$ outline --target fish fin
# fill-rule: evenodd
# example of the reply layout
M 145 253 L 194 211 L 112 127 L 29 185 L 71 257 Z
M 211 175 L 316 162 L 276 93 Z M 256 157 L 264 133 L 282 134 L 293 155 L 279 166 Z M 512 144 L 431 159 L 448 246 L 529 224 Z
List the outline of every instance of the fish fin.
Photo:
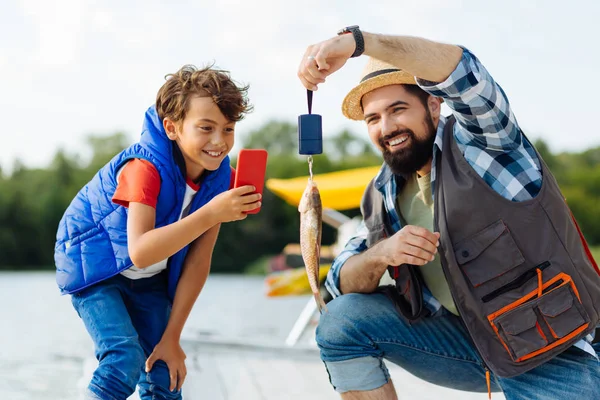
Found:
M 327 313 L 328 311 L 326 304 L 323 299 L 320 293 L 318 291 L 317 293 L 313 293 L 318 309 L 320 314 L 322 314 L 324 309 Z

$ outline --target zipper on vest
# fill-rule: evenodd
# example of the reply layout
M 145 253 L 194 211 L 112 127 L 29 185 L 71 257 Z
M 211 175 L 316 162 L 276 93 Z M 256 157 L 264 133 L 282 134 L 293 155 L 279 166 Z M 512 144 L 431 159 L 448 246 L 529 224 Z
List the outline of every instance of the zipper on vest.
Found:
M 485 371 L 486 381 L 488 393 L 488 399 L 491 400 L 492 396 L 491 395 L 491 375 L 489 370 L 485 364 L 485 363 L 483 364 Z
M 543 279 L 542 270 L 538 268 L 537 267 L 536 271 L 538 279 L 538 292 L 537 297 L 539 298 L 542 296 L 543 292 Z
M 493 291 L 483 296 L 481 299 L 482 303 L 487 303 L 501 295 L 510 291 L 518 288 L 534 277 L 538 276 L 538 269 L 540 272 L 552 264 L 548 261 L 545 262 L 527 271 L 508 283 Z

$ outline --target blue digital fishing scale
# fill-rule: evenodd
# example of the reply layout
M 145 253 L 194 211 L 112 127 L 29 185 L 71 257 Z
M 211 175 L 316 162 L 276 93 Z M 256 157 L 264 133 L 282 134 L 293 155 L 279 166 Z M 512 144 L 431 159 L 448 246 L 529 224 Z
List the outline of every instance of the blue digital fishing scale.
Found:
M 304 155 L 309 155 L 322 154 L 323 150 L 322 141 L 322 115 L 312 114 L 312 103 L 313 91 L 307 89 L 308 114 L 303 114 L 298 117 L 298 130 L 299 150 L 299 154 Z

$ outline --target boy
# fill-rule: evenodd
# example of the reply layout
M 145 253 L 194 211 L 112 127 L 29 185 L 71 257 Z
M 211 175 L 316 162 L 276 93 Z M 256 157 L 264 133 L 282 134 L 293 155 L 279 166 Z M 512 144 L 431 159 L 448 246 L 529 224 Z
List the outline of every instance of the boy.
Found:
M 210 68 L 198 69 L 192 66 L 185 66 L 170 76 L 157 93 L 156 104 L 147 110 L 140 140 L 114 157 L 77 195 L 66 211 L 59 225 L 55 250 L 57 281 L 62 294 L 72 294 L 72 303 L 85 325 L 95 345 L 95 353 L 99 363 L 86 392 L 87 398 L 108 400 L 129 398 L 138 384 L 141 399 L 181 399 L 181 387 L 186 376 L 185 355 L 179 343 L 180 335 L 188 315 L 208 276 L 212 253 L 221 223 L 245 219 L 247 211 L 260 206 L 260 194 L 251 194 L 255 187 L 247 186 L 229 190 L 231 173 L 228 154 L 233 146 L 235 125 L 251 108 L 247 98 L 248 87 L 237 87 L 227 72 Z

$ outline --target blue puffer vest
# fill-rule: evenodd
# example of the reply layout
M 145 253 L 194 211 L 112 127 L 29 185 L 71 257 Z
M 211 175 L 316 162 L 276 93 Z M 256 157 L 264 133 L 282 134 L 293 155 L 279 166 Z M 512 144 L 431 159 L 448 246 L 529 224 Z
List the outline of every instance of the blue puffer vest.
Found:
M 127 209 L 112 202 L 112 198 L 117 186 L 116 177 L 118 169 L 130 159 L 139 158 L 149 161 L 157 168 L 161 179 L 161 186 L 156 209 L 156 228 L 176 222 L 180 215 L 186 187 L 185 179 L 173 156 L 172 148 L 173 144 L 167 137 L 154 105 L 146 112 L 140 141 L 119 153 L 95 175 L 91 181 L 77 194 L 65 212 L 59 224 L 55 248 L 56 280 L 62 294 L 70 294 L 107 279 L 127 269 L 133 265 L 128 253 L 126 228 L 127 222 Z M 231 171 L 227 156 L 218 169 L 207 173 L 198 192 L 192 201 L 190 213 L 200 208 L 217 195 L 227 190 L 229 186 Z M 187 246 L 169 258 L 168 267 L 168 288 L 170 299 L 174 298 L 175 290 L 182 271 L 183 263 L 188 250 Z

